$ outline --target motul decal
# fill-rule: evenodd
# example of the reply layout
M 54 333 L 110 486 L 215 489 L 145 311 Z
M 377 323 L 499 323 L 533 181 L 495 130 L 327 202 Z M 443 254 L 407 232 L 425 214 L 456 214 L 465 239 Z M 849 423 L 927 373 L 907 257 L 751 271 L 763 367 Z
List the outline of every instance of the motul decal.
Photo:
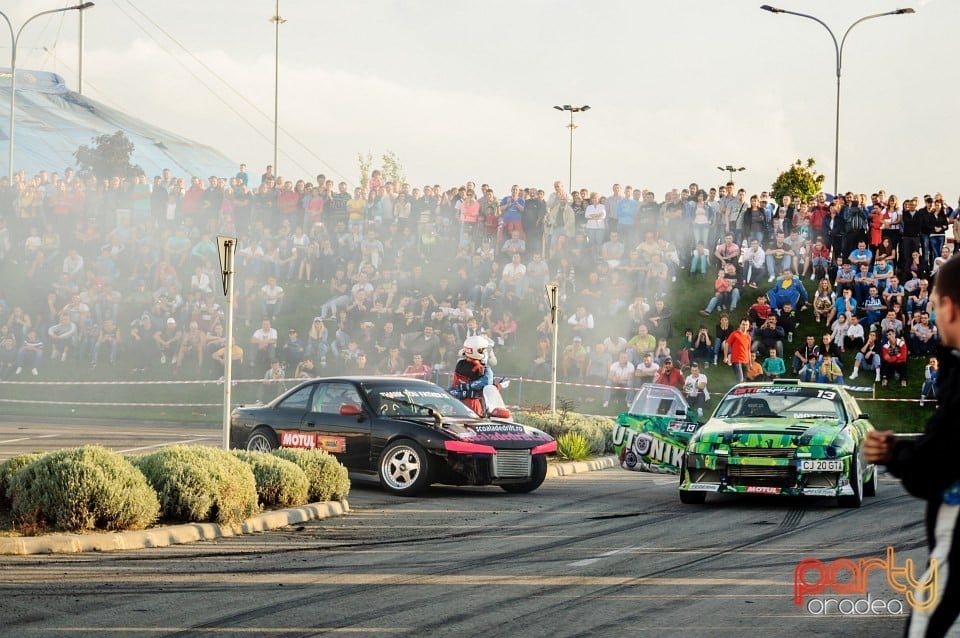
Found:
M 280 443 L 282 447 L 292 447 L 313 449 L 317 447 L 317 435 L 314 433 L 307 433 L 296 431 L 286 431 L 281 433 Z
M 778 487 L 766 486 L 748 486 L 746 489 L 746 493 L 761 494 L 770 494 L 772 495 L 779 494 L 782 489 Z

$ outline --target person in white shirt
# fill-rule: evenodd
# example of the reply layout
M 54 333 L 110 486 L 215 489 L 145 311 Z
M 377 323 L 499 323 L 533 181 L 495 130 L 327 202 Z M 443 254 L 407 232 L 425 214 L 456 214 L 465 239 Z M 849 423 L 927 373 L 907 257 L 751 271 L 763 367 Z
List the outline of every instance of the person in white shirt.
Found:
M 611 399 L 615 396 L 619 399 L 625 402 L 628 408 L 631 402 L 630 390 L 633 386 L 633 381 L 635 373 L 635 367 L 629 360 L 627 353 L 624 351 L 619 354 L 618 359 L 610 366 L 607 377 L 609 385 L 605 388 L 603 407 L 608 407 Z
M 644 354 L 642 361 L 635 366 L 635 385 L 639 386 L 646 383 L 654 383 L 656 377 L 659 372 L 660 368 L 659 364 L 653 360 L 652 354 L 648 352 Z
M 263 304 L 263 316 L 270 317 L 273 321 L 278 316 L 282 307 L 284 292 L 283 288 L 277 284 L 277 279 L 274 277 L 269 277 L 266 285 L 262 286 L 260 291 Z
M 700 372 L 698 364 L 695 362 L 690 365 L 690 374 L 684 379 L 683 390 L 684 395 L 691 407 L 696 409 L 698 418 L 703 415 L 703 408 L 708 397 L 707 383 L 708 383 L 707 375 Z
M 256 348 L 254 355 L 250 359 L 250 363 L 251 367 L 256 366 L 263 370 L 270 365 L 270 361 L 274 359 L 276 352 L 276 347 L 278 336 L 277 331 L 271 325 L 270 320 L 264 319 L 260 327 L 252 335 L 251 342 Z
M 757 287 L 757 283 L 765 270 L 766 257 L 764 249 L 760 246 L 758 240 L 752 239 L 749 245 L 743 254 L 744 284 L 753 287 Z
M 505 295 L 509 288 L 520 298 L 524 296 L 526 289 L 526 266 L 519 261 L 521 256 L 518 252 L 511 256 L 511 261 L 504 266 L 501 272 L 501 280 L 500 289 Z

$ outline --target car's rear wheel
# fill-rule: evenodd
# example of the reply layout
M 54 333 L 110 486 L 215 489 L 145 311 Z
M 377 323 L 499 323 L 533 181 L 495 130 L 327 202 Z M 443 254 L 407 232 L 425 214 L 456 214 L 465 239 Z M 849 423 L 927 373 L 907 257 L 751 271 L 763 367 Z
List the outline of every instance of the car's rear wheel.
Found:
M 854 450 L 850 466 L 850 473 L 848 478 L 853 491 L 853 495 L 844 495 L 838 496 L 838 506 L 846 508 L 858 508 L 862 505 L 864 490 L 863 478 L 859 466 L 859 454 L 858 450 Z
M 512 493 L 528 493 L 534 491 L 542 484 L 545 479 L 547 470 L 547 460 L 545 455 L 539 454 L 533 456 L 531 460 L 531 476 L 530 480 L 520 483 L 515 483 L 505 484 L 500 486 L 504 491 Z
M 254 430 L 248 439 L 245 447 L 248 451 L 261 452 L 269 452 L 280 447 L 276 435 L 273 430 L 265 426 L 260 426 Z
M 381 484 L 388 492 L 404 496 L 412 496 L 419 493 L 430 484 L 430 462 L 426 452 L 419 444 L 411 440 L 401 440 L 390 444 L 382 453 L 379 465 L 379 476 Z
M 864 496 L 873 497 L 877 495 L 878 485 L 878 467 L 874 464 L 872 471 L 872 475 L 870 479 L 864 483 L 863 492 Z

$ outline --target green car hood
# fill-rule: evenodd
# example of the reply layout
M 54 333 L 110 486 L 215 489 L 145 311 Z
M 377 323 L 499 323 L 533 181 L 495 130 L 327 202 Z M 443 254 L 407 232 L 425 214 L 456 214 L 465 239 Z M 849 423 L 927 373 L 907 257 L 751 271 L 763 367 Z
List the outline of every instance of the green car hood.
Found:
M 845 426 L 834 419 L 759 419 L 723 420 L 714 418 L 709 421 L 694 435 L 692 443 L 723 443 L 729 445 L 747 447 L 777 447 L 832 445 L 844 432 Z

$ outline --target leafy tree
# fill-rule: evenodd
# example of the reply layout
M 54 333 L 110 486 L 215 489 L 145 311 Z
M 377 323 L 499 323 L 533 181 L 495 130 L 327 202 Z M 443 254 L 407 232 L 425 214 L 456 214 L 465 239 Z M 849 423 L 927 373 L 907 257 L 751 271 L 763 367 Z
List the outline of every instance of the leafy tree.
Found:
M 790 195 L 795 200 L 808 201 L 816 196 L 821 190 L 825 177 L 814 169 L 815 163 L 814 158 L 808 158 L 805 163 L 799 159 L 786 170 L 781 173 L 772 185 L 771 194 L 775 201 L 780 201 L 783 195 Z
M 365 157 L 362 153 L 358 153 L 358 159 L 360 174 L 360 185 L 363 190 L 366 191 L 369 181 L 373 160 L 371 153 L 368 152 Z
M 80 173 L 93 175 L 100 179 L 110 178 L 117 176 L 129 178 L 144 174 L 143 169 L 138 165 L 131 165 L 130 160 L 135 147 L 122 130 L 112 134 L 103 134 L 93 139 L 94 147 L 81 145 L 74 154 Z
M 393 151 L 387 150 L 382 157 L 383 161 L 383 167 L 384 181 L 391 181 L 399 188 L 406 180 L 403 167 L 398 155 Z

